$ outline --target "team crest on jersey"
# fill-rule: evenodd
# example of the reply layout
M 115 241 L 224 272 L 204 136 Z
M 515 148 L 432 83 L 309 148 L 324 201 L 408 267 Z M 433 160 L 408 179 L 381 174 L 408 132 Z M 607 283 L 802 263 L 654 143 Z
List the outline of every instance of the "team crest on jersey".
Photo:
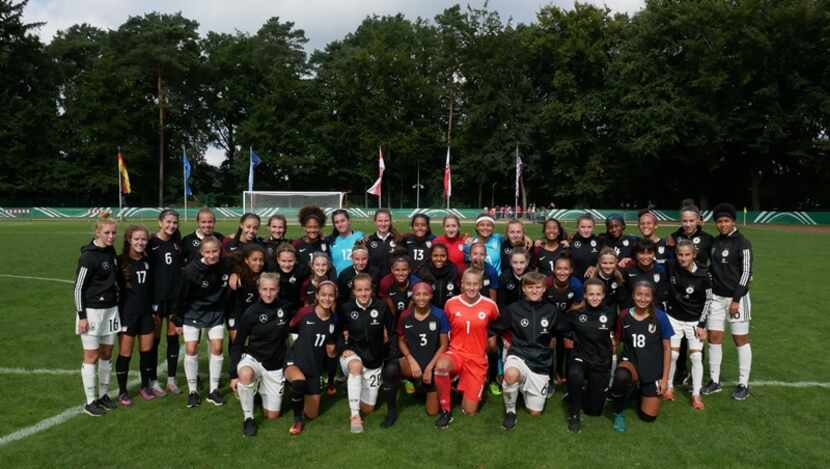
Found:
M 599 322 L 604 324 L 607 323 L 608 319 L 606 315 L 604 314 L 603 314 L 599 316 Z
M 506 284 L 506 288 L 509 290 L 514 290 L 516 286 L 514 283 L 511 282 Z
M 278 309 L 277 311 L 277 315 L 280 319 L 284 317 L 284 313 L 283 309 Z
M 334 324 L 330 324 L 329 327 L 329 333 L 332 334 L 333 334 L 335 330 L 335 326 Z
M 463 314 L 459 311 L 456 311 L 455 316 L 457 317 L 459 317 Z
M 294 284 L 295 284 L 297 280 L 295 276 L 293 276 L 289 278 L 289 283 Z
M 587 315 L 583 314 L 580 314 L 578 317 L 578 321 L 581 323 L 586 323 L 588 319 Z
M 370 312 L 370 317 L 375 318 L 376 318 L 379 316 L 379 312 L 375 309 L 372 309 Z
M 484 279 L 483 282 L 483 286 L 487 287 L 488 286 L 490 285 L 490 280 L 488 279 Z
M 432 244 L 431 241 L 426 241 L 425 245 L 426 245 L 427 248 L 431 248 Z
M 389 242 L 389 246 L 392 248 L 396 247 L 396 244 L 394 240 L 393 240 Z
M 618 256 L 620 255 L 621 251 L 618 247 L 614 247 L 615 254 Z
M 648 331 L 650 334 L 654 334 L 656 332 L 657 328 L 657 327 L 656 323 L 650 323 L 648 326 Z
M 267 322 L 268 322 L 268 315 L 264 313 L 261 313 L 258 318 L 259 322 L 263 324 Z
M 694 237 L 692 240 L 693 244 L 699 244 L 701 240 L 700 237 Z
M 569 292 L 568 295 L 568 299 L 572 299 L 574 296 L 574 292 Z
M 629 246 L 629 240 L 626 239 L 622 241 L 623 246 Z
M 407 291 L 406 293 L 408 298 L 412 296 L 412 291 Z
M 353 320 L 357 320 L 359 315 L 357 311 L 352 311 L 350 315 L 351 319 Z
M 209 282 L 207 280 L 203 280 L 201 283 L 201 287 L 203 288 L 207 288 L 209 286 Z
M 454 285 L 452 283 L 448 283 L 446 286 L 446 289 L 451 292 L 454 290 Z
M 432 331 L 436 331 L 437 329 L 437 322 L 435 321 L 430 321 L 429 324 L 429 330 Z
M 724 257 L 728 257 L 729 253 L 729 251 L 728 249 L 724 249 L 721 254 L 723 258 Z
M 578 241 L 574 241 L 573 246 L 574 244 L 574 248 L 580 248 L 582 243 L 581 242 L 581 241 L 576 240 Z M 594 241 L 591 242 L 594 243 Z
M 591 240 L 590 243 L 591 247 L 596 247 L 597 245 L 597 241 L 595 240 Z
M 462 253 L 464 249 L 464 245 L 462 244 L 458 244 L 457 246 L 459 251 L 462 251 Z
M 693 293 L 694 293 L 694 287 L 692 286 L 688 286 L 686 289 L 686 293 L 690 295 Z
M 371 241 L 370 243 L 370 247 L 374 249 L 375 247 L 376 249 L 378 245 L 376 241 Z
M 618 288 L 618 284 L 616 282 L 612 282 L 611 285 L 611 289 L 614 290 Z
M 478 313 L 478 317 L 480 320 L 484 320 L 486 317 L 486 313 L 482 311 L 481 311 Z
M 529 325 L 529 321 L 527 318 L 523 318 L 520 322 L 520 325 L 525 328 L 527 328 Z
M 197 239 L 194 239 L 192 242 L 193 247 L 199 247 L 200 243 L 201 242 Z
M 660 281 L 660 275 L 659 273 L 655 273 L 653 276 L 654 281 L 655 283 L 659 283 Z
M 542 318 L 540 323 L 543 328 L 547 328 L 549 326 L 549 322 L 548 319 L 544 318 Z
M 235 326 L 235 320 L 234 318 L 230 318 L 228 321 L 228 323 L 229 327 L 234 328 Z
M 109 261 L 106 261 L 102 262 L 101 266 L 104 271 L 108 271 L 111 270 L 112 266 Z
M 321 246 L 321 250 L 322 252 L 326 252 L 327 250 L 327 246 L 326 244 L 322 244 Z
M 659 254 L 664 254 L 665 250 L 665 247 L 663 246 L 659 246 L 657 250 Z

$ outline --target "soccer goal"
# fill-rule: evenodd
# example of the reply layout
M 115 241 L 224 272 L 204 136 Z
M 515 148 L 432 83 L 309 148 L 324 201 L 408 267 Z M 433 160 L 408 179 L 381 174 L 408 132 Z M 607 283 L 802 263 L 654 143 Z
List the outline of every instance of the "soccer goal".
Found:
M 280 191 L 243 191 L 243 208 L 245 212 L 249 212 L 260 209 L 271 208 L 301 208 L 308 205 L 316 205 L 322 208 L 341 208 L 346 192 L 302 192 Z

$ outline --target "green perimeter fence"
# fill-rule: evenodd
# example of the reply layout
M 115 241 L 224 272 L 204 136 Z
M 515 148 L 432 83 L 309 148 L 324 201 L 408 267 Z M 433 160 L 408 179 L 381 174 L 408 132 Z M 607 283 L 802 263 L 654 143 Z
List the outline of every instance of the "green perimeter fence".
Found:
M 154 207 L 123 207 L 61 208 L 39 207 L 0 207 L 0 220 L 65 219 L 92 219 L 109 212 L 114 218 L 133 219 L 145 219 L 157 217 L 162 208 Z M 755 224 L 777 224 L 830 225 L 830 212 L 778 211 L 749 211 L 738 213 L 738 221 Z M 585 212 L 589 213 L 599 220 L 603 220 L 612 213 L 621 213 L 626 220 L 636 220 L 637 210 L 607 209 L 552 209 L 536 212 L 533 216 L 533 221 L 541 221 L 547 218 L 556 218 L 562 221 L 574 221 Z M 473 221 L 480 211 L 472 209 L 453 209 L 411 208 L 411 209 L 392 209 L 393 218 L 398 219 L 409 218 L 418 213 L 424 213 L 435 219 L 439 219 L 448 214 L 455 215 L 463 221 Z M 296 220 L 298 208 L 261 207 L 254 211 L 263 218 L 276 214 L 282 214 L 291 222 Z M 242 207 L 215 207 L 211 208 L 219 219 L 238 219 L 243 213 Z M 652 210 L 660 221 L 677 221 L 679 217 L 679 210 L 656 210 Z M 353 219 L 367 219 L 373 216 L 375 209 L 347 208 Z M 182 208 L 175 208 L 188 219 L 194 218 L 199 208 L 188 208 L 185 214 Z M 713 213 L 709 210 L 701 212 L 705 221 L 710 221 Z M 325 212 L 328 214 L 335 209 L 329 208 Z

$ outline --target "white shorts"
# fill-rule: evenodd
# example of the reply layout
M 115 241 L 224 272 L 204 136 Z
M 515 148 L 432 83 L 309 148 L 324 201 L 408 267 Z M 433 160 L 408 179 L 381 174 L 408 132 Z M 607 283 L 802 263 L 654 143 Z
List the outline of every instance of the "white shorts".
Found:
M 671 338 L 671 348 L 679 348 L 683 337 L 686 337 L 689 350 L 702 350 L 703 344 L 701 340 L 695 335 L 695 329 L 698 325 L 698 321 L 681 321 L 674 318 L 670 315 L 667 315 L 675 334 Z
M 224 323 L 210 328 L 202 328 L 186 325 L 183 326 L 183 334 L 185 342 L 199 342 L 201 331 L 206 330 L 209 340 L 219 340 L 224 338 L 225 328 Z
M 262 405 L 265 410 L 276 412 L 280 412 L 284 388 L 285 380 L 282 369 L 276 370 L 266 370 L 261 363 L 251 356 L 247 354 L 243 354 L 237 366 L 237 372 L 244 367 L 248 367 L 252 369 L 255 375 L 254 382 L 258 384 L 258 391 L 262 399 Z
M 85 311 L 87 316 L 88 328 L 87 332 L 83 333 L 80 332 L 80 320 L 76 314 L 75 334 L 81 336 L 83 349 L 88 350 L 97 350 L 100 345 L 113 345 L 115 337 L 121 328 L 120 319 L 117 306 L 109 308 L 86 308 Z
M 520 376 L 519 383 L 526 409 L 536 412 L 541 412 L 544 408 L 547 397 L 548 387 L 550 377 L 546 374 L 542 374 L 534 373 L 526 364 L 524 360 L 514 355 L 508 355 L 504 365 L 504 369 L 513 368 L 518 369 Z
M 382 373 L 382 367 L 371 369 L 364 366 L 362 376 L 362 385 L 360 397 L 360 401 L 366 405 L 373 406 L 376 404 L 380 387 L 382 383 L 381 375 Z M 348 357 L 341 356 L 339 360 L 343 374 L 348 377 L 349 375 L 349 363 L 354 360 L 362 361 L 356 353 Z
M 751 302 L 749 292 L 739 300 L 738 318 L 733 318 L 729 313 L 729 307 L 733 298 L 714 295 L 710 307 L 707 323 L 707 330 L 725 332 L 725 322 L 729 323 L 730 328 L 732 335 L 748 335 L 751 316 Z

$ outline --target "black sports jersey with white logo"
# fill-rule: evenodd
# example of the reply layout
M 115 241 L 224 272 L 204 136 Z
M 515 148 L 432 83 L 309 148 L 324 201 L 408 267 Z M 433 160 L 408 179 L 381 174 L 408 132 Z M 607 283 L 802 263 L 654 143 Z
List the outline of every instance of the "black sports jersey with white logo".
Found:
M 412 309 L 407 309 L 400 317 L 397 334 L 404 338 L 412 356 L 423 370 L 434 357 L 440 345 L 440 334 L 448 334 L 449 324 L 443 310 L 432 305 L 429 314 L 423 319 L 419 320 Z
M 663 265 L 669 259 L 671 252 L 667 245 L 666 238 L 662 238 L 655 242 L 654 243 L 654 252 L 655 260 L 658 264 Z M 637 238 L 637 244 L 644 240 L 641 238 Z
M 277 300 L 269 305 L 259 300 L 246 309 L 239 319 L 236 336 L 230 348 L 231 356 L 230 373 L 233 378 L 237 367 L 243 353 L 249 355 L 261 363 L 266 370 L 278 370 L 284 368 L 287 342 L 290 330 L 289 323 L 292 317 L 284 302 Z
M 582 281 L 574 276 L 568 278 L 567 284 L 563 287 L 557 286 L 555 278 L 549 277 L 545 294 L 545 300 L 554 305 L 562 312 L 569 310 L 575 304 L 582 302 L 584 296 L 583 285 Z
M 180 247 L 172 238 L 166 241 L 161 239 L 155 235 L 150 238 L 147 247 L 147 253 L 149 254 L 150 266 L 154 276 L 154 283 L 153 304 L 159 304 L 166 301 L 170 301 L 175 299 L 181 272 L 183 259 L 183 253 Z M 200 255 L 195 258 L 199 259 Z
M 535 248 L 533 252 L 532 264 L 537 270 L 539 272 L 547 276 L 553 274 L 555 267 L 555 262 L 567 250 L 560 245 L 557 245 L 557 249 L 553 251 L 545 249 L 541 246 Z M 588 245 L 590 247 L 590 241 Z
M 569 250 L 572 259 L 573 269 L 573 275 L 578 278 L 584 278 L 585 273 L 588 268 L 596 265 L 599 252 L 600 252 L 600 243 L 595 234 L 588 238 L 584 238 L 576 233 L 571 240 Z
M 634 365 L 639 376 L 640 383 L 652 383 L 660 379 L 663 374 L 663 361 L 664 355 L 663 340 L 671 337 L 674 333 L 666 315 L 661 309 L 657 309 L 653 318 L 638 320 L 632 316 L 633 312 L 631 308 L 621 315 L 619 327 L 619 338 L 623 345 L 623 349 L 620 355 L 623 360 L 627 360 Z
M 625 269 L 623 273 L 626 277 L 626 284 L 628 288 L 628 301 L 626 307 L 633 306 L 633 289 L 638 281 L 646 281 L 652 284 L 655 288 L 654 302 L 659 305 L 664 305 L 667 303 L 669 294 L 668 275 L 665 266 L 654 263 L 649 271 L 644 270 L 637 264 L 631 266 Z
M 406 248 L 409 255 L 412 261 L 412 268 L 413 272 L 418 272 L 431 258 L 432 241 L 426 238 L 419 238 L 412 234 L 408 234 L 403 237 L 401 241 L 402 245 Z
M 604 283 L 605 287 L 605 295 L 603 299 L 603 304 L 607 305 L 618 311 L 623 308 L 628 304 L 628 291 L 625 280 L 625 278 L 622 274 L 619 279 L 615 274 L 607 278 L 602 272 L 598 272 L 596 277 Z
M 297 331 L 297 337 L 286 354 L 286 366 L 297 366 L 304 374 L 309 381 L 321 375 L 324 368 L 325 345 L 336 343 L 338 333 L 334 314 L 327 319 L 322 319 L 316 314 L 314 306 L 305 306 L 294 317 L 291 322 L 292 330 Z
M 512 269 L 508 268 L 508 271 L 502 274 L 499 278 L 499 288 L 497 292 L 497 304 L 500 311 L 503 310 L 524 297 L 522 287 L 521 278 L 516 277 Z
M 360 357 L 365 367 L 371 369 L 379 368 L 385 359 L 387 350 L 387 344 L 384 339 L 386 332 L 391 343 L 395 336 L 392 315 L 388 312 L 385 304 L 381 300 L 373 299 L 368 306 L 362 307 L 354 298 L 341 306 L 339 315 L 343 330 L 348 332 L 349 336 L 341 349 L 346 350 L 351 350 Z
M 506 237 L 502 239 L 500 247 L 500 265 L 503 272 L 506 272 L 511 269 L 510 258 L 515 248 L 524 246 L 525 244 L 513 245 Z
M 750 283 L 752 279 L 752 249 L 751 244 L 736 228 L 732 233 L 725 235 L 718 235 L 714 240 L 711 250 L 711 265 L 710 270 L 714 294 L 723 297 L 731 297 L 734 301 L 738 301 L 748 293 Z
M 178 325 L 187 325 L 200 328 L 207 328 L 223 324 L 227 311 L 230 306 L 228 281 L 231 267 L 229 258 L 221 258 L 216 264 L 208 266 L 200 259 L 195 259 L 183 269 L 177 301 L 178 301 L 174 323 Z
M 613 238 L 607 233 L 603 233 L 597 237 L 600 245 L 600 248 L 607 247 L 613 248 L 619 259 L 628 258 L 632 258 L 632 252 L 634 247 L 637 242 L 638 238 L 633 236 L 624 234 L 617 238 Z
M 183 253 L 182 265 L 187 265 L 194 259 L 201 257 L 200 250 L 202 238 L 197 235 L 195 231 L 182 238 L 181 245 Z M 221 233 L 214 232 L 211 236 L 215 237 L 220 243 L 224 243 L 224 237 Z
M 442 309 L 448 299 L 460 293 L 460 285 L 458 272 L 456 267 L 453 263 L 448 261 L 441 269 L 436 269 L 431 262 L 426 263 L 422 269 L 415 273 L 421 280 L 431 285 L 433 289 L 433 293 L 432 304 Z
M 550 346 L 552 338 L 555 336 L 559 313 L 554 305 L 544 301 L 532 302 L 526 299 L 522 299 L 505 308 L 498 320 L 491 327 L 495 333 L 503 335 L 511 344 L 507 353 L 521 358 L 534 373 L 545 374 L 549 372 L 552 362 L 553 354 Z
M 118 304 L 117 262 L 115 250 L 112 246 L 100 247 L 91 242 L 81 248 L 81 253 L 76 270 L 74 296 L 77 315 L 81 320 L 86 318 L 85 308 L 111 308 Z
M 302 285 L 309 274 L 307 267 L 297 264 L 290 272 L 282 272 L 278 267 L 276 272 L 279 274 L 279 298 L 284 301 L 290 303 L 289 307 L 292 311 L 296 311 L 301 306 L 300 295 Z
M 143 256 L 138 260 L 123 256 L 121 262 L 126 262 L 126 266 L 118 269 L 118 281 L 120 293 L 119 310 L 122 324 L 133 324 L 139 317 L 152 315 L 152 279 L 148 257 Z
M 696 253 L 695 260 L 698 265 L 702 267 L 708 268 L 710 264 L 710 259 L 712 244 L 714 241 L 714 237 L 708 233 L 704 232 L 702 227 L 698 226 L 693 234 L 688 235 L 683 231 L 682 227 L 671 234 L 675 241 L 688 240 L 692 242 L 696 249 Z
M 231 294 L 233 303 L 233 307 L 229 309 L 228 324 L 232 329 L 236 327 L 245 310 L 255 303 L 259 300 L 259 296 L 256 277 L 246 282 L 244 280 L 241 285 Z
M 353 265 L 342 271 L 337 277 L 338 295 L 338 303 L 344 303 L 350 299 L 352 295 L 353 281 L 359 272 L 358 273 L 355 269 Z M 368 265 L 366 270 L 359 273 L 367 273 L 371 278 L 372 290 L 375 295 L 378 291 L 379 279 L 377 272 L 374 267 Z
M 291 241 L 287 239 L 274 239 L 270 237 L 265 239 L 261 240 L 261 244 L 266 253 L 265 258 L 265 271 L 272 272 L 276 270 L 276 251 L 278 246 L 283 243 L 291 243 Z
M 330 257 L 330 250 L 326 241 L 322 237 L 313 242 L 310 242 L 303 238 L 295 240 L 293 244 L 296 250 L 296 264 L 302 266 L 310 266 L 312 255 L 316 252 L 321 252 Z
M 610 370 L 613 348 L 611 336 L 614 330 L 617 319 L 617 312 L 606 305 L 600 305 L 597 309 L 588 305 L 577 310 L 559 315 L 558 333 L 574 340 L 574 348 L 571 353 L 571 359 L 577 359 L 581 361 L 587 366 L 594 369 L 605 370 Z
M 669 307 L 668 314 L 677 320 L 687 322 L 704 320 L 703 313 L 707 311 L 712 295 L 711 279 L 707 270 L 701 267 L 697 267 L 694 273 L 678 265 L 676 261 L 671 260 L 667 264 L 669 275 Z
M 392 234 L 388 232 L 385 238 L 380 238 L 376 232 L 367 237 L 366 246 L 369 252 L 369 265 L 375 269 L 380 277 L 384 276 L 390 272 L 390 265 L 392 254 L 397 245 L 395 238 Z
M 263 243 L 261 238 L 256 238 L 249 242 L 243 242 L 240 240 L 235 238 L 231 239 L 224 247 L 225 254 L 231 254 L 241 252 L 247 244 L 254 244 L 263 247 Z

